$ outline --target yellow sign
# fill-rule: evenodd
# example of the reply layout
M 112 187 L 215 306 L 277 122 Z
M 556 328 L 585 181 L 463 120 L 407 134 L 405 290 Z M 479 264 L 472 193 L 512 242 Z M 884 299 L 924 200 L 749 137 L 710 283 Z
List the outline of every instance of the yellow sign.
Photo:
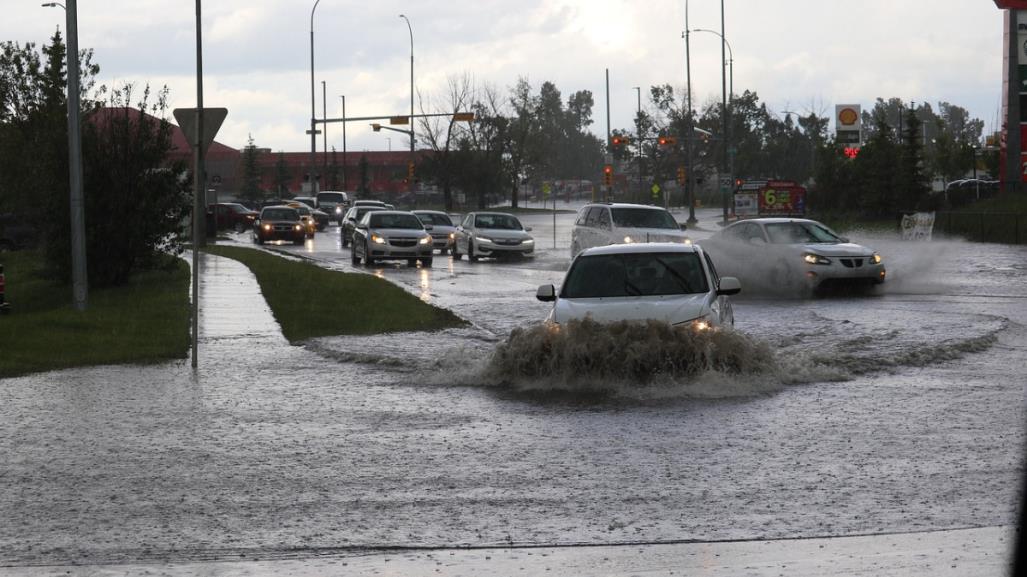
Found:
M 405 125 L 409 123 L 409 116 L 394 116 L 390 118 L 390 125 Z
M 469 122 L 474 120 L 474 113 L 470 112 L 457 112 L 459 113 L 454 113 L 453 118 L 454 121 L 465 121 Z

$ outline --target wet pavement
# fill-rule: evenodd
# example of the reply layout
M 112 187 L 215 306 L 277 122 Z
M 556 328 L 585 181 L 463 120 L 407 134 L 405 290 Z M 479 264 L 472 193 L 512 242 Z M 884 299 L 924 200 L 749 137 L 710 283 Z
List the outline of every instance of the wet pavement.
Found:
M 666 574 L 672 573 L 749 574 L 1002 575 L 1005 571 L 1023 467 L 1027 252 L 1021 247 L 943 241 L 915 246 L 885 237 L 867 241 L 888 257 L 891 279 L 881 295 L 807 300 L 737 299 L 737 328 L 774 346 L 778 366 L 744 380 L 717 373 L 646 389 L 626 383 L 621 394 L 601 401 L 548 394 L 562 383 L 532 383 L 529 391 L 481 379 L 490 352 L 514 328 L 542 319 L 547 309 L 532 298 L 537 284 L 559 282 L 568 263 L 569 215 L 558 215 L 557 249 L 551 249 L 551 216 L 524 217 L 539 238 L 539 254 L 530 261 L 470 263 L 437 256 L 432 270 L 390 264 L 366 269 L 472 321 L 472 328 L 432 333 L 318 339 L 297 347 L 285 342 L 246 267 L 227 259 L 203 257 L 200 368 L 194 373 L 186 361 L 143 367 L 97 367 L 0 380 L 0 574 L 79 574 L 309 574 L 323 572 L 371 574 Z M 353 270 L 334 227 L 303 247 L 273 247 L 339 270 Z

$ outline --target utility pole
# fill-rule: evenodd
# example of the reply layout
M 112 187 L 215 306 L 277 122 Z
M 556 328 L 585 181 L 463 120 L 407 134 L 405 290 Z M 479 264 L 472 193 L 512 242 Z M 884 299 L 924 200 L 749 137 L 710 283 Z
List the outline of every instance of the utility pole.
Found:
M 322 172 L 323 178 L 327 179 L 328 169 L 327 129 L 327 123 L 323 123 L 322 129 L 323 133 L 323 168 Z M 322 120 L 327 119 L 326 108 L 326 81 L 322 80 L 321 82 L 322 86 L 322 95 L 323 111 Z
M 609 79 L 609 71 L 608 67 L 605 71 L 606 106 L 606 157 L 608 161 L 607 164 L 610 164 L 612 160 L 610 157 L 611 138 L 610 115 L 610 102 Z M 612 185 L 606 186 L 604 184 L 604 201 L 608 201 L 610 196 L 610 190 L 607 189 L 612 187 Z
M 643 141 L 641 131 L 641 108 L 640 87 L 634 87 L 637 93 L 637 98 L 638 102 L 637 106 L 636 125 L 636 137 L 638 149 L 638 190 L 635 201 L 638 202 L 643 192 L 643 175 L 642 152 L 642 147 Z
M 686 224 L 693 225 L 697 223 L 695 215 L 695 185 L 693 159 L 693 148 L 694 131 L 692 115 L 692 93 L 690 69 L 690 37 L 688 1 L 686 0 L 685 20 L 686 25 L 684 34 L 686 50 L 686 85 L 687 97 L 686 148 L 686 185 L 688 189 L 689 217 Z
M 316 194 L 318 188 L 314 173 L 316 166 L 316 133 L 315 90 L 314 67 L 314 14 L 318 5 L 321 0 L 315 0 L 311 13 L 310 24 L 310 69 L 311 73 L 310 78 L 311 110 L 310 125 L 311 145 L 309 175 L 309 179 L 311 186 L 311 193 Z
M 343 190 L 349 191 L 347 174 L 348 170 L 347 155 L 346 122 L 346 106 L 345 95 L 340 95 L 342 107 L 343 152 Z
M 725 28 L 724 7 L 724 0 L 721 0 L 720 4 L 721 10 L 721 21 L 722 55 L 721 59 L 722 81 L 722 120 L 723 150 L 724 156 L 723 163 L 728 181 L 731 181 L 729 158 L 730 143 L 729 140 L 729 110 L 727 104 L 727 76 L 726 71 L 723 65 L 726 60 L 726 42 L 722 39 L 726 38 Z M 727 224 L 728 218 L 728 196 L 727 189 L 729 185 L 725 186 L 725 176 L 721 175 L 719 184 L 722 192 L 723 222 Z
M 66 26 L 68 30 L 67 63 L 68 83 L 67 87 L 68 95 L 67 101 L 69 138 L 69 172 L 71 220 L 72 254 L 73 298 L 75 308 L 80 311 L 86 310 L 88 302 L 88 284 L 84 216 L 84 200 L 79 111 L 80 107 L 79 98 L 80 86 L 78 57 L 77 0 L 67 0 L 66 9 Z

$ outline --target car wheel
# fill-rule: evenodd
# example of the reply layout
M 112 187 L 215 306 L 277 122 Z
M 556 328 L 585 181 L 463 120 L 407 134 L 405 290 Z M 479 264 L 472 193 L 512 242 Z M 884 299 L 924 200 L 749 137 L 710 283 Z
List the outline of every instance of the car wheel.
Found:
M 417 259 L 415 258 L 413 259 L 409 259 L 407 260 L 409 268 L 410 267 L 416 267 L 417 263 Z
M 236 233 L 240 233 L 244 232 L 245 228 L 242 222 L 236 222 L 233 228 Z
M 461 254 L 460 254 L 458 249 L 458 245 L 456 241 L 455 240 L 451 251 L 451 253 L 454 261 L 455 260 L 460 260 L 461 258 Z
M 265 243 L 264 242 L 260 237 L 255 235 L 253 238 L 253 240 L 256 244 L 260 245 L 262 245 Z
M 340 233 L 341 237 L 341 244 L 343 248 L 347 247 L 349 244 L 347 235 L 346 235 L 344 230 Z
M 294 239 L 293 244 L 296 245 L 303 245 L 305 241 L 304 239 Z
M 431 268 L 433 264 L 433 259 L 431 258 L 424 258 L 426 259 L 421 259 L 421 261 L 422 267 L 429 268 Z
M 469 238 L 468 243 L 468 261 L 473 263 L 477 261 L 478 257 L 474 255 L 474 249 L 473 242 Z
M 449 252 L 447 248 L 444 248 L 440 249 L 440 255 L 445 255 Z
M 365 243 L 364 263 L 366 266 L 370 266 L 374 264 L 374 259 L 372 258 L 369 246 Z
M 351 264 L 355 266 L 360 264 L 361 259 L 356 249 L 356 245 L 351 246 Z

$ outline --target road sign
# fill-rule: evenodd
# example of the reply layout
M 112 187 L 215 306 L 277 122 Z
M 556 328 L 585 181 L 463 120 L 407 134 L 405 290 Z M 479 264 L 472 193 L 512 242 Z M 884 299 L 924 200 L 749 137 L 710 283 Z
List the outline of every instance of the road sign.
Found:
M 733 181 L 730 176 L 721 176 L 719 179 L 719 184 L 721 188 L 727 188 L 732 186 Z
M 549 182 L 544 182 L 542 185 L 542 191 L 544 196 L 548 197 L 548 196 L 551 192 L 551 186 Z
M 409 116 L 394 116 L 390 118 L 390 125 L 404 125 L 409 124 Z
M 658 197 L 659 194 L 661 189 L 658 184 L 654 183 L 651 188 L 651 192 L 654 199 Z
M 226 108 L 203 108 L 203 133 L 201 141 L 203 148 L 207 148 L 213 141 L 228 112 Z M 198 109 L 194 108 L 179 108 L 173 110 L 174 116 L 186 138 L 190 147 L 195 147 L 197 142 L 196 133 L 196 120 Z
M 453 114 L 453 121 L 467 121 L 469 122 L 474 120 L 474 112 L 459 112 Z

